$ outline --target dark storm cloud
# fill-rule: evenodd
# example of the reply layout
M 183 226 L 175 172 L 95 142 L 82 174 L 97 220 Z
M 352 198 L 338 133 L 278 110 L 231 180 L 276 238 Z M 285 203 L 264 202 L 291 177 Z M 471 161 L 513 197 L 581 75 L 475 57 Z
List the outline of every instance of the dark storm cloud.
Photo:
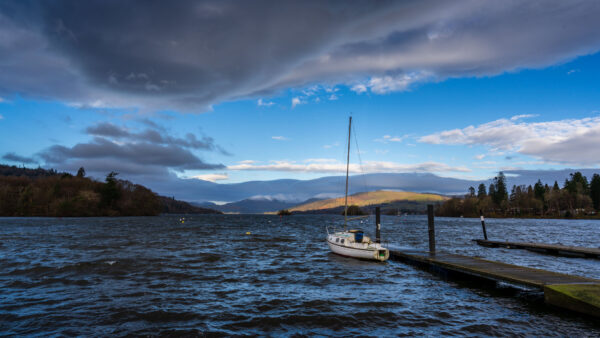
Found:
M 163 127 L 159 125 L 155 122 L 147 118 L 144 118 L 139 120 L 140 123 L 145 125 L 153 129 L 164 131 L 165 130 L 164 127 Z
M 206 163 L 188 150 L 176 145 L 164 145 L 148 143 L 129 143 L 119 144 L 102 137 L 97 137 L 88 143 L 79 143 L 72 147 L 67 147 L 59 145 L 53 145 L 39 154 L 50 165 L 68 166 L 70 162 L 78 160 L 100 160 L 104 159 L 112 161 L 119 167 L 132 164 L 139 165 L 146 165 L 163 167 L 181 171 L 186 170 L 220 169 L 225 167 L 220 164 L 212 164 Z M 119 170 L 119 168 L 115 168 L 112 170 Z
M 14 162 L 17 162 L 27 164 L 33 164 L 38 162 L 35 159 L 18 155 L 13 152 L 9 152 L 2 156 L 2 159 Z
M 127 176 L 132 179 L 143 176 L 152 176 L 156 177 L 169 175 L 169 170 L 181 172 L 188 170 L 221 169 L 225 167 L 221 164 L 207 163 L 191 151 L 199 151 L 228 153 L 215 143 L 213 138 L 205 135 L 198 139 L 194 134 L 188 133 L 182 138 L 169 135 L 165 129 L 153 123 L 147 123 L 141 122 L 145 125 L 150 125 L 159 129 L 145 129 L 140 131 L 108 122 L 101 122 L 83 129 L 85 133 L 93 137 L 92 141 L 79 143 L 71 147 L 60 145 L 55 145 L 45 149 L 38 154 L 48 165 L 61 170 L 73 171 L 83 166 L 92 176 L 101 177 L 111 171 L 116 171 Z
M 379 93 L 406 89 L 411 83 L 457 76 L 490 75 L 525 67 L 542 67 L 598 50 L 600 43 L 600 1 L 264 1 L 113 1 L 109 0 L 65 1 L 18 1 L 0 2 L 0 96 L 19 94 L 50 98 L 93 107 L 111 106 L 202 111 L 211 104 L 236 98 L 270 94 L 290 86 L 301 86 L 313 82 L 342 83 Z
M 118 126 L 109 122 L 102 122 L 86 128 L 85 132 L 90 135 L 119 139 L 127 139 L 136 142 L 144 142 L 163 145 L 176 146 L 193 149 L 212 151 L 218 151 L 226 156 L 231 154 L 215 143 L 214 138 L 204 135 L 199 140 L 193 133 L 187 133 L 183 138 L 179 138 L 168 135 L 165 129 L 146 129 L 140 133 L 131 132 L 126 128 Z M 147 124 L 158 127 L 152 121 L 153 124 Z
M 125 129 L 117 126 L 109 122 L 103 122 L 86 128 L 86 133 L 97 136 L 118 137 L 125 137 L 131 134 Z

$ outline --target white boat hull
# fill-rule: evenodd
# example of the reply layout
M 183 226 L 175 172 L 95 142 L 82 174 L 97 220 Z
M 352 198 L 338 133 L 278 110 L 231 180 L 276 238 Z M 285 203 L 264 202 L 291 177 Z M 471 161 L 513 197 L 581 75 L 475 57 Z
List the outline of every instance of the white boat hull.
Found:
M 378 245 L 374 246 L 373 245 L 369 245 L 364 248 L 360 248 L 349 246 L 343 245 L 333 242 L 328 239 L 327 242 L 332 252 L 343 256 L 361 259 L 369 260 L 386 261 L 389 257 L 389 250 Z

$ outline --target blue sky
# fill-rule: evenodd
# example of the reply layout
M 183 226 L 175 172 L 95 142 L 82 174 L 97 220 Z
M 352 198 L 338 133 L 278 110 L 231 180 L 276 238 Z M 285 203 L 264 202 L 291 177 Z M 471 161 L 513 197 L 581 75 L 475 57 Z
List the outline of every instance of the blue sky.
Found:
M 302 3 L 277 6 L 270 17 L 257 10 L 239 18 L 270 23 L 247 34 L 225 25 L 213 42 L 202 23 L 155 23 L 163 28 L 148 42 L 148 26 L 116 21 L 114 29 L 125 27 L 123 37 L 103 26 L 100 12 L 87 27 L 69 1 L 50 5 L 38 4 L 39 18 L 10 1 L 0 10 L 0 50 L 8 61 L 0 62 L 0 155 L 5 164 L 51 167 L 72 172 L 83 165 L 92 176 L 101 177 L 112 169 L 141 184 L 160 177 L 204 179 L 224 183 L 291 178 L 304 179 L 343 174 L 348 115 L 353 115 L 357 140 L 352 142 L 352 172 L 428 172 L 447 177 L 482 179 L 494 176 L 499 170 L 524 169 L 598 168 L 600 132 L 600 46 L 595 19 L 600 12 L 595 2 L 542 2 L 548 8 L 528 7 L 512 2 L 501 5 L 475 3 L 399 3 L 389 8 L 346 8 L 342 11 L 323 9 L 329 15 L 340 16 L 339 25 L 307 14 L 308 24 L 300 23 L 293 30 L 284 25 L 289 5 L 303 17 Z M 203 2 L 202 16 L 217 27 L 222 16 L 238 17 L 245 4 L 232 2 L 230 7 L 218 8 L 219 2 Z M 92 1 L 88 6 L 107 12 L 124 5 Z M 152 49 L 160 40 L 171 46 L 175 54 L 163 55 L 166 47 Z M 366 11 L 364 26 L 353 24 L 353 16 Z M 130 6 L 124 9 L 152 19 L 151 9 L 136 11 Z M 256 44 L 247 46 L 234 40 L 241 34 Z M 163 10 L 186 13 L 185 3 Z M 120 51 L 125 40 L 141 50 Z M 198 36 L 189 36 L 186 25 L 193 25 Z M 323 37 L 310 33 L 321 27 Z M 190 55 L 203 59 L 198 64 Z M 488 17 L 474 23 L 473 18 Z

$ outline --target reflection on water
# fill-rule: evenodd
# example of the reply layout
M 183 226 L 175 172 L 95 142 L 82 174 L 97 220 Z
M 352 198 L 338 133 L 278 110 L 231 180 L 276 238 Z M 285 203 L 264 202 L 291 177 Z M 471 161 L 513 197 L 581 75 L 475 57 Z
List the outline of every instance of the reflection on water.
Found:
M 126 218 L 29 219 L 0 218 L 0 334 L 15 335 L 38 334 L 82 335 L 169 334 L 329 335 L 344 336 L 365 334 L 375 336 L 404 335 L 600 335 L 600 327 L 592 320 L 546 308 L 537 292 L 500 288 L 489 290 L 467 282 L 445 281 L 439 277 L 397 262 L 375 263 L 346 258 L 330 253 L 325 242 L 325 224 L 341 224 L 341 217 L 312 215 L 287 217 L 265 216 L 210 215 L 189 217 L 183 225 L 177 216 Z M 446 251 L 600 279 L 600 260 L 548 256 L 521 250 L 481 248 L 470 241 L 481 236 L 480 220 L 437 218 L 436 223 L 437 249 Z M 600 246 L 600 221 L 519 220 L 487 219 L 489 239 L 542 242 L 594 247 Z M 427 248 L 426 217 L 382 217 L 383 238 L 396 247 Z M 371 220 L 361 225 L 368 232 L 375 230 Z

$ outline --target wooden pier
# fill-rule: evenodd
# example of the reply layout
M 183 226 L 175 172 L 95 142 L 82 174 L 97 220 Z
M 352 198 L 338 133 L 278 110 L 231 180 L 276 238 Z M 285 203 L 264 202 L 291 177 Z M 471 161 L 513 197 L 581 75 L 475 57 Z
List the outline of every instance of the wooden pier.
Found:
M 390 259 L 425 268 L 433 272 L 450 276 L 455 275 L 475 279 L 496 282 L 503 282 L 538 289 L 544 292 L 545 303 L 600 318 L 600 280 L 570 275 L 487 260 L 459 255 L 438 252 L 434 253 L 421 251 L 407 250 L 390 250 Z
M 434 212 L 432 205 L 428 205 L 428 223 L 429 251 L 407 250 L 390 250 L 390 259 L 399 261 L 426 269 L 432 273 L 439 274 L 449 278 L 454 277 L 493 283 L 502 282 L 537 289 L 544 292 L 544 299 L 547 304 L 600 318 L 600 280 L 515 265 L 472 257 L 440 252 L 436 252 L 435 239 Z M 483 214 L 481 218 L 483 232 L 486 239 L 481 241 L 482 245 L 498 243 L 505 244 L 505 242 L 488 241 Z M 379 229 L 379 222 L 376 228 Z M 553 246 L 555 250 L 558 246 Z M 589 250 L 584 252 L 589 254 Z M 573 249 L 573 247 L 564 247 Z
M 562 256 L 573 257 L 595 258 L 600 259 L 600 248 L 592 248 L 568 246 L 554 244 L 532 243 L 519 242 L 497 241 L 478 239 L 474 239 L 473 241 L 482 246 L 489 247 L 500 247 L 512 249 L 521 249 L 543 253 Z

